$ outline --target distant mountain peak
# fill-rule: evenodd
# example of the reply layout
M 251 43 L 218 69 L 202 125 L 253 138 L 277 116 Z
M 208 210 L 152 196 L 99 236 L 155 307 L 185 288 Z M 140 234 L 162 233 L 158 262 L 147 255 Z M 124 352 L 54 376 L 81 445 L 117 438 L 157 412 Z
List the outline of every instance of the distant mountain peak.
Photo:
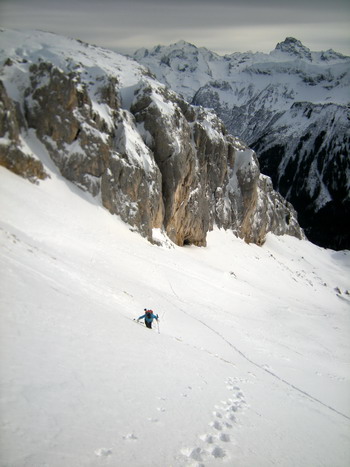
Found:
M 145 48 L 141 48 L 135 51 L 134 56 L 135 60 L 140 60 L 143 58 L 150 56 L 156 56 L 159 54 L 165 53 L 168 54 L 172 52 L 180 51 L 184 52 L 185 51 L 192 53 L 197 53 L 198 49 L 195 45 L 188 42 L 182 39 L 176 42 L 171 44 L 167 46 L 161 45 L 157 45 L 150 49 Z
M 310 238 L 318 244 L 335 249 L 350 248 L 350 238 L 345 219 L 348 212 L 348 173 L 350 165 L 349 126 L 348 114 L 350 71 L 350 58 L 338 53 L 331 49 L 324 51 L 311 50 L 295 37 L 286 37 L 270 53 L 256 52 L 235 52 L 229 55 L 220 56 L 202 47 L 192 47 L 183 42 L 164 47 L 156 54 L 134 56 L 157 76 L 158 80 L 179 93 L 189 102 L 197 106 L 213 109 L 225 123 L 229 133 L 241 138 L 257 151 L 263 172 L 272 177 L 275 187 L 294 204 Z
M 291 37 L 287 37 L 283 42 L 278 43 L 275 49 L 277 51 L 290 54 L 295 56 L 299 58 L 306 58 L 310 60 L 312 59 L 311 57 L 311 53 L 310 49 L 304 46 L 301 41 L 295 38 Z
M 193 44 L 185 40 L 182 39 L 178 41 L 177 42 L 173 44 L 172 43 L 170 47 L 177 47 L 181 48 L 185 47 L 189 47 L 197 49 L 197 47 Z

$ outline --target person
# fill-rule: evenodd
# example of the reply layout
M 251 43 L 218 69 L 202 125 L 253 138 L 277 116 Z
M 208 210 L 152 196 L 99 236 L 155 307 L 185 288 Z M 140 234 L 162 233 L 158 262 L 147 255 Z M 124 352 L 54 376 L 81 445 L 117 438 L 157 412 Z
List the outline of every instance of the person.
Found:
M 144 320 L 146 327 L 152 329 L 152 323 L 155 318 L 158 322 L 158 315 L 153 314 L 153 311 L 151 310 L 144 309 L 145 313 L 144 315 L 140 316 L 137 320 L 137 322 L 142 319 L 144 319 Z

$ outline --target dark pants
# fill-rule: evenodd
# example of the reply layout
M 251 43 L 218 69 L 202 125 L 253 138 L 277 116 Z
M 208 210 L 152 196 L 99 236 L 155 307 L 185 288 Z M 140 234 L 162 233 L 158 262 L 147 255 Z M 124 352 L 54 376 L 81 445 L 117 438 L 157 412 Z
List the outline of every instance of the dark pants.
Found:
M 145 322 L 146 327 L 152 329 L 152 322 L 148 322 L 146 319 Z

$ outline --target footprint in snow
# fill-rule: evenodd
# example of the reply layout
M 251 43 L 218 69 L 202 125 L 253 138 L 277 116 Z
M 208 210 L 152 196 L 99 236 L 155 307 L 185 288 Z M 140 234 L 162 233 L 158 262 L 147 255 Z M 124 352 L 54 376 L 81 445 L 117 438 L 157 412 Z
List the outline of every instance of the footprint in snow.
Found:
M 210 425 L 211 426 L 217 430 L 220 431 L 223 429 L 222 424 L 215 420 L 216 421 L 211 422 Z
M 204 434 L 199 437 L 202 441 L 208 444 L 213 444 L 214 442 L 214 437 L 212 435 L 208 434 Z
M 226 456 L 226 454 L 224 450 L 220 447 L 218 446 L 216 446 L 212 449 L 211 454 L 214 458 L 222 458 Z
M 219 436 L 220 441 L 226 442 L 230 442 L 231 439 L 229 434 L 225 433 L 221 433 Z
M 123 437 L 124 440 L 135 440 L 139 439 L 132 433 L 130 433 L 124 436 Z
M 181 449 L 181 453 L 190 460 L 202 461 L 203 459 L 203 457 L 201 456 L 205 455 L 205 451 L 202 448 L 198 447 L 193 447 L 191 448 L 185 448 Z
M 213 433 L 207 433 L 198 437 L 205 444 L 204 448 L 199 447 L 185 448 L 181 450 L 182 454 L 187 458 L 189 464 L 192 465 L 194 460 L 196 463 L 196 467 L 204 467 L 203 461 L 207 460 L 211 457 L 217 460 L 227 458 L 228 454 L 225 449 L 221 447 L 221 443 L 233 443 L 230 432 L 233 428 L 236 421 L 237 412 L 243 409 L 246 404 L 244 395 L 237 383 L 237 378 L 229 378 L 226 382 L 227 387 L 231 393 L 231 397 L 226 400 L 221 400 L 220 404 L 214 406 L 215 409 L 212 413 L 215 418 L 209 424 L 213 429 Z
M 213 444 L 215 441 L 217 439 L 223 442 L 230 442 L 231 440 L 230 435 L 226 433 L 220 433 L 218 436 L 214 436 L 208 433 L 200 436 L 199 437 L 203 442 L 209 445 Z
M 229 413 L 229 412 L 225 414 L 225 418 L 230 421 L 232 422 L 236 422 L 236 417 L 233 413 Z

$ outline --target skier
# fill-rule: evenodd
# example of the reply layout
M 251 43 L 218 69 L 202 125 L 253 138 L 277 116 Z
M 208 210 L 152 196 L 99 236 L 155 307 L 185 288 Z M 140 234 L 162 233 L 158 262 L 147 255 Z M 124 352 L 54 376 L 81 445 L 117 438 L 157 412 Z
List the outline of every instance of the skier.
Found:
M 152 310 L 150 310 L 144 309 L 145 313 L 144 315 L 140 316 L 137 320 L 137 322 L 142 319 L 144 319 L 146 327 L 152 329 L 152 323 L 153 319 L 156 319 L 158 322 L 158 315 L 154 315 Z

